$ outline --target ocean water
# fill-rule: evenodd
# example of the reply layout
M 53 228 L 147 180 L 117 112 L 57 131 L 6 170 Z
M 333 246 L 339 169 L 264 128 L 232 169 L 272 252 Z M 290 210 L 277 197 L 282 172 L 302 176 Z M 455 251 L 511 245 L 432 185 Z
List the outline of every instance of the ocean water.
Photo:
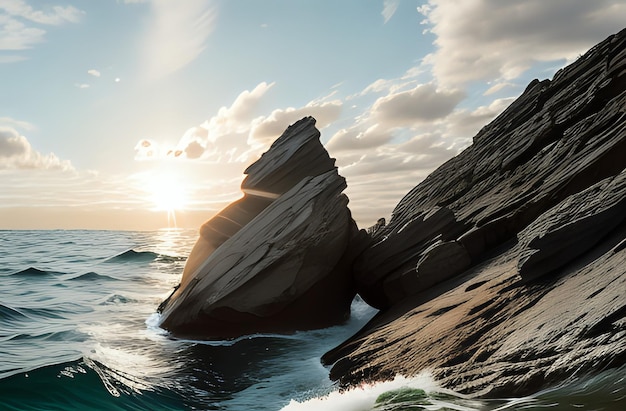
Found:
M 326 411 L 413 410 L 484 410 L 533 409 L 565 410 L 569 409 L 626 410 L 626 368 L 612 370 L 525 398 L 494 400 L 469 399 L 441 388 L 425 373 L 409 378 L 399 376 L 392 381 L 339 392 L 328 378 L 328 369 L 321 365 L 319 359 L 323 353 L 356 332 L 376 312 L 357 298 L 352 305 L 352 318 L 345 325 L 287 335 L 254 335 L 228 341 L 208 342 L 175 339 L 158 327 L 157 307 L 179 281 L 186 258 L 196 239 L 196 231 L 168 230 L 149 232 L 61 231 L 0 231 L 0 410 L 322 410 Z

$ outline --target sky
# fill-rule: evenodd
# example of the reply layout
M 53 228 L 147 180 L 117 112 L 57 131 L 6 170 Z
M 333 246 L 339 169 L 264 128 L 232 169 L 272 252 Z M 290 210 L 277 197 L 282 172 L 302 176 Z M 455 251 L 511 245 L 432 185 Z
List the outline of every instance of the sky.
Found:
M 361 229 L 373 225 L 380 216 L 388 219 L 399 200 L 434 169 L 470 145 L 474 135 L 521 94 L 532 78 L 548 79 L 595 44 L 625 27 L 626 0 L 420 0 L 0 0 L 0 229 L 81 229 L 148 230 L 172 227 L 195 228 L 242 194 L 239 189 L 244 169 L 261 155 L 288 125 L 307 115 L 315 117 L 324 145 L 347 181 L 350 211 Z

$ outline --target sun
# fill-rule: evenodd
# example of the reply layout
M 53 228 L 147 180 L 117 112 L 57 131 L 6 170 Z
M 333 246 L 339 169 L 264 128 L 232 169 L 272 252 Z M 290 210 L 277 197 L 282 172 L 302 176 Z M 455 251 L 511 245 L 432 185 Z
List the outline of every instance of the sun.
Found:
M 160 176 L 160 178 L 155 179 L 150 185 L 149 190 L 151 194 L 151 199 L 157 211 L 164 211 L 171 212 L 183 210 L 187 207 L 187 195 L 184 182 L 180 179 L 170 176 Z

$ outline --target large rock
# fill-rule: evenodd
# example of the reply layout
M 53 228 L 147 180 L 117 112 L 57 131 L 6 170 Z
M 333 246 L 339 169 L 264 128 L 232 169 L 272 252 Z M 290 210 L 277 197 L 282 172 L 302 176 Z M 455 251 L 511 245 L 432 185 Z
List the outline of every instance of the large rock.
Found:
M 247 177 L 242 184 L 243 198 L 231 204 L 202 226 L 200 236 L 189 257 L 180 285 L 161 306 L 161 325 L 175 334 L 210 339 L 220 339 L 261 332 L 284 332 L 328 326 L 345 320 L 349 314 L 350 304 L 355 294 L 350 266 L 356 251 L 351 248 L 364 234 L 358 231 L 347 207 L 348 199 L 342 192 L 346 186 L 344 178 L 338 175 L 334 163 L 319 141 L 319 133 L 312 118 L 305 118 L 288 128 L 263 156 L 246 170 Z
M 355 262 L 356 283 L 366 300 L 383 309 L 362 331 L 324 356 L 325 363 L 334 364 L 330 375 L 345 385 L 389 378 L 399 373 L 412 375 L 428 368 L 443 385 L 472 395 L 524 395 L 581 374 L 619 366 L 626 362 L 626 174 L 626 30 L 610 37 L 555 75 L 553 80 L 533 81 L 515 102 L 474 137 L 473 145 L 438 169 L 406 195 L 396 207 L 389 223 L 371 231 L 374 241 Z

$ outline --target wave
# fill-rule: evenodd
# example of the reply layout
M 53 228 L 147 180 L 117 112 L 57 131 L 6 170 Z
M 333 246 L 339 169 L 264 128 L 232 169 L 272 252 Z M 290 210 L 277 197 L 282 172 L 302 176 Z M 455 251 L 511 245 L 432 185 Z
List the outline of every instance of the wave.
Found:
M 66 281 L 98 281 L 102 280 L 109 281 L 118 281 L 118 279 L 107 275 L 99 274 L 95 272 L 89 272 L 85 273 L 69 279 Z
M 29 268 L 22 270 L 13 273 L 9 275 L 11 276 L 32 277 L 37 278 L 47 277 L 48 276 L 64 274 L 65 273 L 47 270 L 41 270 L 34 267 L 27 267 Z
M 156 387 L 112 369 L 103 364 L 89 358 L 84 357 L 77 360 L 50 365 L 25 372 L 21 372 L 0 380 L 0 409 L 9 411 L 26 410 L 109 410 L 181 410 L 188 409 L 183 396 L 168 388 Z
M 104 261 L 107 262 L 146 262 L 153 261 L 159 258 L 160 254 L 149 251 L 137 251 L 130 249 L 121 253 L 109 258 Z
M 185 261 L 187 257 L 177 256 L 171 256 L 163 254 L 156 253 L 151 251 L 137 251 L 130 249 L 121 253 L 109 258 L 104 261 L 107 262 L 150 262 L 155 261 L 168 263 L 171 262 Z
M 24 321 L 22 320 L 31 319 L 27 315 L 23 313 L 19 310 L 3 304 L 0 304 L 0 320 L 11 322 Z
M 107 297 L 102 303 L 101 301 L 100 305 L 114 305 L 130 303 L 137 302 L 137 300 L 118 294 L 114 294 Z

